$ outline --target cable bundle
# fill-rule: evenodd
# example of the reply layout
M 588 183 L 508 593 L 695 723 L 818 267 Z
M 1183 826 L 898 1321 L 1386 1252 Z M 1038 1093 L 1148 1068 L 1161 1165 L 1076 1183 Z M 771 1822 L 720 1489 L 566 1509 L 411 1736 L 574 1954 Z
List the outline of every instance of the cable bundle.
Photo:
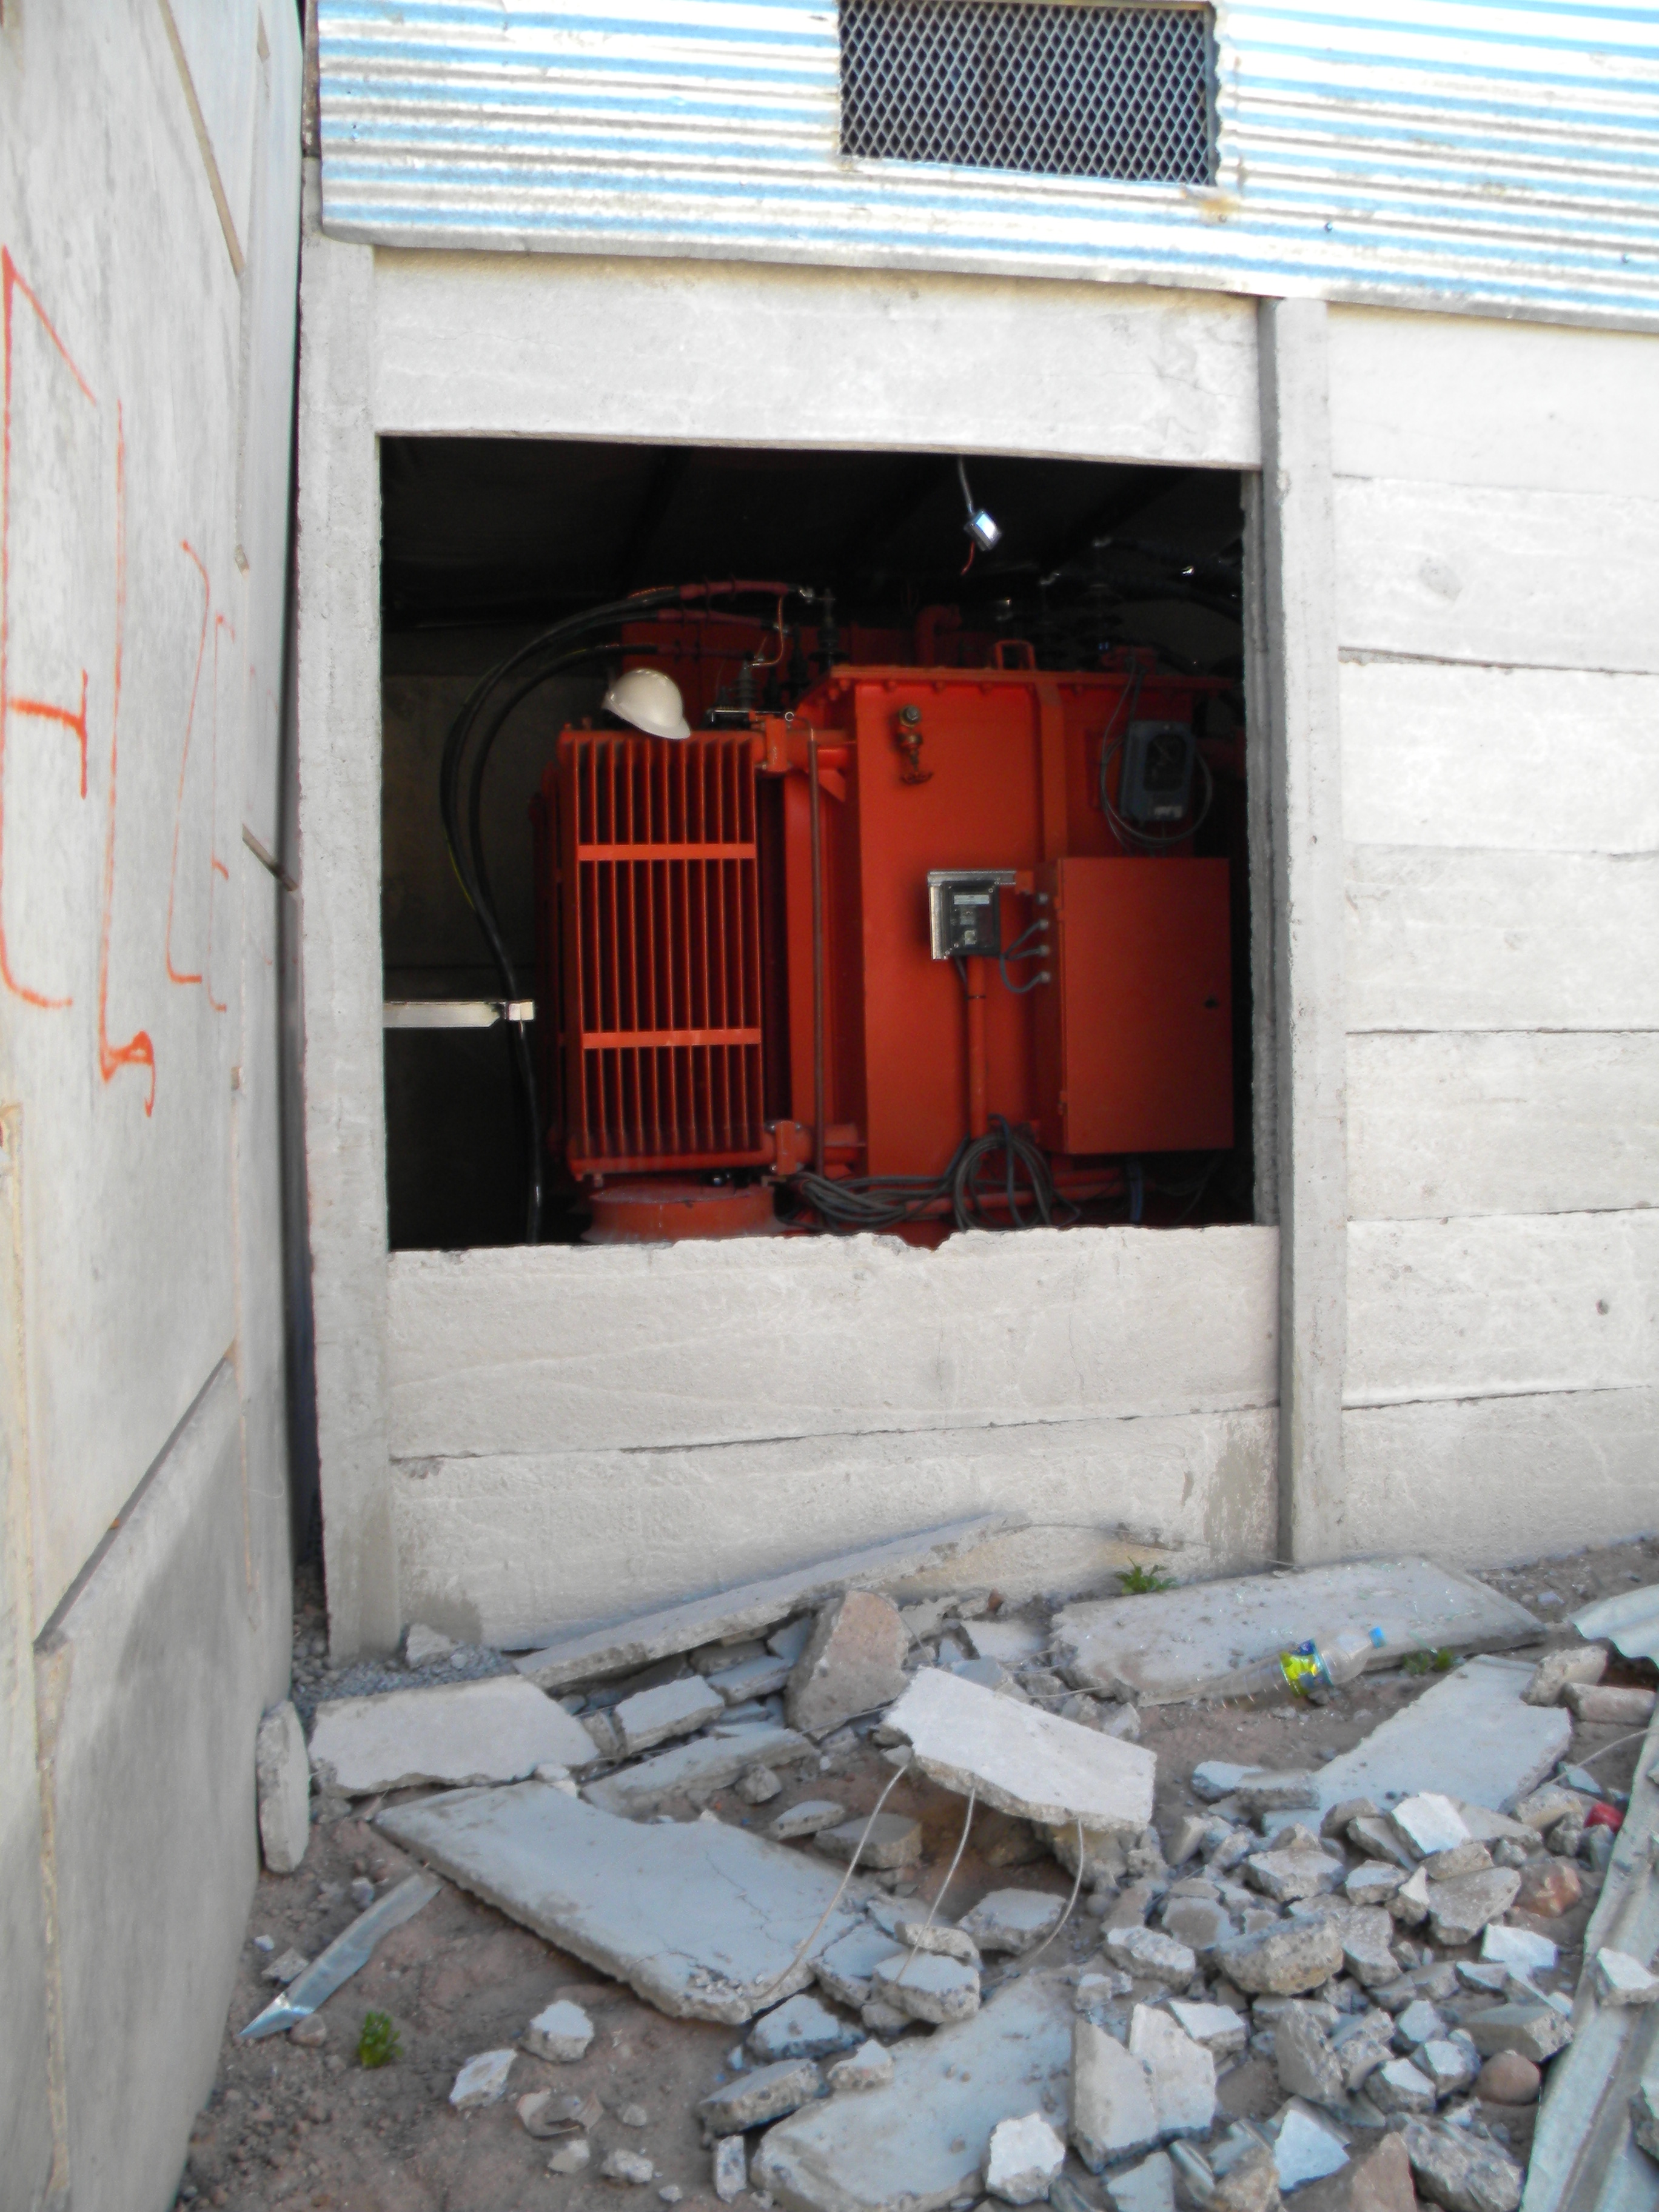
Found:
M 995 1231 L 1056 1225 L 1056 1209 L 1064 1216 L 1058 1226 L 1076 1219 L 1076 1210 L 1056 1198 L 1047 1160 L 1035 1142 L 998 1115 L 992 1131 L 980 1139 L 963 1138 L 942 1176 L 936 1177 L 873 1176 L 835 1180 L 805 1170 L 790 1178 L 789 1187 L 818 1214 L 827 1228 L 848 1233 L 877 1233 L 934 1215 L 946 1206 L 957 1229 Z M 1000 1153 L 1006 1163 L 999 1185 L 986 1182 L 985 1170 Z M 998 1188 L 1008 1218 L 1002 1220 L 987 1211 L 987 1199 Z

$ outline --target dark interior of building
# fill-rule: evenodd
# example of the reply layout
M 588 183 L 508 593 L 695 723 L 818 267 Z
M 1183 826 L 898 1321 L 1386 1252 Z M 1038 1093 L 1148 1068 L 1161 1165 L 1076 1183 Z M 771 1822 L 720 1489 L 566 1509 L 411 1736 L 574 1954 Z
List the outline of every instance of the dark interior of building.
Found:
M 955 1229 L 1133 1220 L 1160 1226 L 1251 1218 L 1250 1051 L 1239 480 L 1230 473 L 996 457 L 392 438 L 382 442 L 385 996 L 424 1023 L 433 1004 L 537 1003 L 530 1023 L 386 1030 L 388 1206 L 393 1248 L 448 1249 L 515 1242 L 886 1229 L 928 1243 Z M 690 735 L 681 743 L 602 703 L 626 670 L 672 675 Z M 719 828 L 685 794 L 734 767 L 742 788 Z M 692 913 L 713 886 L 732 944 Z M 594 791 L 609 829 L 572 826 Z M 992 938 L 949 938 L 948 925 L 976 915 Z

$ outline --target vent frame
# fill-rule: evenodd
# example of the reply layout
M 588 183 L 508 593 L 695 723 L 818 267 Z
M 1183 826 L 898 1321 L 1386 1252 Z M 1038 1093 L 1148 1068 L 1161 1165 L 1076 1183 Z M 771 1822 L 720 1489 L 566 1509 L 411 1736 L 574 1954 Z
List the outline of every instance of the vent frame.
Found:
M 1217 171 L 1216 32 L 1213 7 L 1190 0 L 840 0 L 840 152 L 845 160 L 1103 183 L 1207 188 Z M 1174 86 L 1165 113 L 1149 110 L 1159 70 Z M 1086 111 L 1076 112 L 1079 86 L 1090 93 Z

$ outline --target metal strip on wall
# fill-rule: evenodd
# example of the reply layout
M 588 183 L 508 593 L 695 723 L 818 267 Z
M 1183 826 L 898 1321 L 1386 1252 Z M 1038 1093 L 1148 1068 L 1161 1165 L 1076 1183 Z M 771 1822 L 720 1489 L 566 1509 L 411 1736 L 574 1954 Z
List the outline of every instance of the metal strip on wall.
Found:
M 739 258 L 1065 276 L 1659 327 L 1659 11 L 1585 0 L 1226 0 L 1216 8 L 1218 167 L 1212 186 L 1114 183 L 844 157 L 840 149 L 836 10 L 799 0 L 319 0 L 325 228 L 334 236 L 392 246 Z

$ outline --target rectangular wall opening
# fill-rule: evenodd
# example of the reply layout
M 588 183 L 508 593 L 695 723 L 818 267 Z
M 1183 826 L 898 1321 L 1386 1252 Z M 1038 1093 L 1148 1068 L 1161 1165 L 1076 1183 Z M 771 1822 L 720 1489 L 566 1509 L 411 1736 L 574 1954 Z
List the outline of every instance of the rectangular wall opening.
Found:
M 1240 477 L 1228 471 L 979 457 L 509 440 L 383 440 L 383 918 L 388 1203 L 393 1249 L 645 1241 L 689 1236 L 824 1237 L 869 1227 L 928 1245 L 963 1230 L 1136 1222 L 1156 1227 L 1252 1220 L 1254 1182 Z

